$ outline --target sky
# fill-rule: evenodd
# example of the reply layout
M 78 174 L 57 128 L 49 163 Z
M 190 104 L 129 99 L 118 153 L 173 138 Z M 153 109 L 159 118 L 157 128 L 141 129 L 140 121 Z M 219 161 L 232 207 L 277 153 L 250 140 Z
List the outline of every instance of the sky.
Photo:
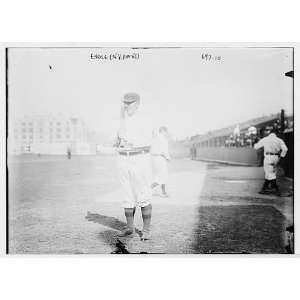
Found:
M 291 48 L 163 48 L 152 49 L 108 48 L 10 48 L 8 54 L 8 80 L 9 94 L 8 99 L 9 119 L 14 120 L 25 115 L 62 114 L 68 116 L 77 116 L 83 119 L 90 129 L 109 136 L 117 129 L 122 96 L 127 92 L 136 92 L 140 94 L 142 112 L 153 118 L 156 126 L 167 126 L 172 136 L 179 139 L 236 124 L 254 118 L 279 112 L 283 108 L 288 113 L 292 113 L 292 78 L 284 76 L 284 73 L 293 70 L 293 54 Z M 132 54 L 135 58 L 117 59 L 103 59 L 105 54 L 109 58 L 111 54 Z M 95 58 L 98 54 L 98 59 L 91 59 L 91 53 Z

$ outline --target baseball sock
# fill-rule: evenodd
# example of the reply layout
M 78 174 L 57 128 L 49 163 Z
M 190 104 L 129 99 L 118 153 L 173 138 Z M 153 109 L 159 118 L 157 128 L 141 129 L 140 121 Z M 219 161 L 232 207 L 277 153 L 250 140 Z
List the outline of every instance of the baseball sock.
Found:
M 273 186 L 278 193 L 279 190 L 278 186 L 276 180 L 277 179 L 272 179 L 274 180 L 271 180 L 272 188 Z
M 152 205 L 150 204 L 144 207 L 141 207 L 143 222 L 143 231 L 150 231 L 151 218 L 152 212 Z
M 125 215 L 127 223 L 127 227 L 130 229 L 134 229 L 134 213 L 135 209 L 133 208 L 125 208 Z
M 265 179 L 262 189 L 264 191 L 268 188 L 269 184 L 269 180 Z

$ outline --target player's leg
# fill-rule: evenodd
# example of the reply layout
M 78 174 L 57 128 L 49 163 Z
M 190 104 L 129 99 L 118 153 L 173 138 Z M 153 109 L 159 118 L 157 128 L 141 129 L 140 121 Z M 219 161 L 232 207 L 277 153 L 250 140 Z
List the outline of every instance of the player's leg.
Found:
M 279 160 L 278 156 L 275 156 L 274 155 L 272 164 L 273 168 L 272 179 L 269 181 L 271 181 L 271 185 L 272 189 L 274 189 L 276 194 L 279 196 L 280 196 L 280 192 L 279 188 L 277 184 L 277 165 Z
M 270 169 L 270 163 L 269 158 L 267 155 L 264 159 L 264 166 L 265 180 L 263 185 L 262 188 L 259 193 L 262 194 L 266 194 L 270 183 L 269 179 Z
M 267 192 L 267 190 L 269 186 L 269 182 L 270 184 L 269 180 L 265 179 L 264 183 L 262 187 L 262 188 L 259 193 L 262 194 L 268 193 Z
M 166 184 L 162 184 L 161 187 L 162 191 L 162 195 L 165 197 L 169 197 L 168 193 L 166 191 Z
M 152 155 L 151 158 L 151 163 L 152 171 L 153 177 L 152 175 L 153 181 L 152 179 L 153 184 L 152 182 L 151 187 L 153 189 L 159 185 L 157 178 L 157 156 Z
M 276 179 L 272 179 L 271 182 L 271 187 L 277 192 L 275 193 L 279 193 L 279 188 L 277 184 L 277 180 Z
M 123 195 L 123 204 L 124 212 L 126 220 L 126 229 L 122 230 L 120 234 L 117 235 L 120 237 L 124 237 L 129 236 L 133 234 L 135 230 L 134 225 L 135 202 L 135 196 L 132 190 L 131 183 L 131 178 L 129 161 L 125 161 L 129 158 L 121 158 L 119 164 L 119 179 L 121 184 Z
M 141 207 L 143 223 L 142 235 L 141 240 L 145 240 L 150 238 L 150 230 L 152 211 L 152 207 L 151 203 L 152 193 L 150 186 L 151 176 L 151 171 L 150 160 L 148 155 L 143 155 L 136 157 L 136 163 L 134 173 L 134 183 L 137 205 Z
M 152 204 L 148 204 L 147 206 L 141 207 L 143 223 L 142 237 L 141 238 L 142 240 L 146 240 L 150 239 L 150 231 L 152 212 Z
M 167 164 L 168 164 L 165 158 L 161 157 L 160 170 L 160 176 L 161 184 L 162 194 L 164 197 L 168 197 L 168 193 L 166 191 L 166 184 L 168 177 L 168 168 Z

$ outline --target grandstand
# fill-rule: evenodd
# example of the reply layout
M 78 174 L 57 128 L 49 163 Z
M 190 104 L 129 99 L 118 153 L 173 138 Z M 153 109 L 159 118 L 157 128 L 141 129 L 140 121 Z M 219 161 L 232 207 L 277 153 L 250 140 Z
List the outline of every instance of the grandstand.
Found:
M 293 125 L 293 116 L 287 116 L 284 121 L 284 124 L 282 124 L 280 114 L 273 114 L 269 116 L 265 116 L 249 120 L 245 122 L 239 124 L 240 136 L 242 137 L 246 135 L 249 128 L 254 126 L 257 130 L 257 139 L 263 137 L 265 130 L 267 130 L 275 124 L 278 126 L 278 131 L 281 135 L 286 128 L 292 129 Z M 227 146 L 226 141 L 232 137 L 237 124 L 224 128 L 212 131 L 202 135 L 198 135 L 191 137 L 190 142 L 191 145 L 197 147 L 218 147 Z M 242 145 L 233 145 L 236 146 L 247 146 L 247 142 Z
M 221 129 L 212 131 L 202 135 L 198 135 L 191 137 L 189 142 L 190 146 L 190 155 L 193 160 L 200 160 L 211 161 L 243 165 L 262 165 L 263 154 L 253 149 L 253 145 L 260 139 L 265 136 L 270 129 L 275 127 L 278 132 L 278 136 L 284 139 L 289 149 L 285 164 L 286 168 L 286 173 L 290 174 L 290 177 L 293 177 L 294 145 L 293 120 L 293 116 L 285 116 L 284 111 L 282 110 L 279 114 L 274 114 L 253 119 Z

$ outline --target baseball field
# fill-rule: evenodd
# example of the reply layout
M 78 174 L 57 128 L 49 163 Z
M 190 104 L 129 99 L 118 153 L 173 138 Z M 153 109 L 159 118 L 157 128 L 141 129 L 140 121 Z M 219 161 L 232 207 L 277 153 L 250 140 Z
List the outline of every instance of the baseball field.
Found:
M 233 166 L 194 161 L 187 159 L 173 159 L 169 166 L 169 182 L 167 186 L 170 198 L 161 197 L 158 189 L 153 191 L 152 240 L 141 242 L 139 236 L 142 223 L 139 209 L 136 214 L 136 233 L 133 238 L 117 239 L 117 233 L 126 225 L 121 206 L 122 196 L 117 176 L 117 158 L 113 156 L 73 156 L 71 160 L 64 156 L 47 156 L 23 155 L 8 158 L 9 178 L 8 184 L 9 192 L 9 254 L 99 254 L 122 253 L 194 254 L 203 253 L 286 253 L 285 228 L 293 223 L 293 183 L 282 176 L 280 183 L 285 196 L 258 195 L 264 177 L 262 168 L 257 167 Z

